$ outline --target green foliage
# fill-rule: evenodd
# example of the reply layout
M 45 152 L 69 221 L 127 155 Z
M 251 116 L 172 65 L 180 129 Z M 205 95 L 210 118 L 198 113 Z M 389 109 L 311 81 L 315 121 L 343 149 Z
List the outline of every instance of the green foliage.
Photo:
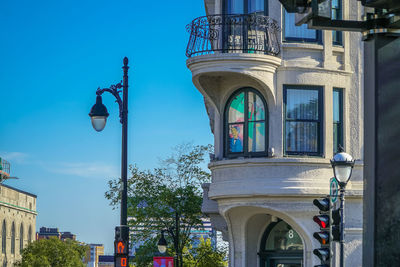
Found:
M 185 266 L 196 267 L 223 267 L 227 266 L 227 262 L 225 259 L 227 255 L 226 251 L 219 250 L 211 245 L 211 240 L 209 239 L 205 240 L 201 237 L 199 246 L 195 248 L 191 248 L 187 249 L 189 253 L 184 253 L 184 257 L 183 261 Z
M 135 257 L 135 266 L 138 267 L 153 267 L 153 255 L 157 255 L 158 251 L 157 244 L 158 240 L 157 238 L 153 238 L 145 241 L 143 245 L 138 249 L 136 250 Z
M 21 261 L 15 264 L 16 267 L 76 267 L 85 266 L 82 260 L 86 254 L 88 247 L 80 244 L 76 241 L 68 239 L 64 241 L 62 241 L 54 237 L 49 239 L 42 239 L 31 243 L 24 249 L 22 253 L 22 257 Z
M 138 230 L 131 236 L 132 242 L 146 242 L 160 237 L 161 230 L 166 230 L 166 238 L 171 246 L 179 236 L 179 241 L 174 249 L 181 255 L 184 248 L 189 242 L 190 231 L 195 228 L 203 228 L 201 220 L 202 215 L 201 211 L 202 197 L 201 184 L 210 181 L 210 174 L 204 170 L 204 164 L 205 158 L 212 149 L 212 146 L 201 146 L 181 145 L 176 148 L 174 154 L 162 161 L 161 167 L 153 170 L 140 170 L 135 166 L 130 166 L 131 176 L 128 180 L 128 216 L 132 218 L 128 223 Z M 109 191 L 105 193 L 105 197 L 110 200 L 112 206 L 118 207 L 120 201 L 121 183 L 121 179 L 109 180 Z M 176 236 L 176 224 L 179 228 L 179 234 Z M 180 259 L 182 263 L 182 255 Z

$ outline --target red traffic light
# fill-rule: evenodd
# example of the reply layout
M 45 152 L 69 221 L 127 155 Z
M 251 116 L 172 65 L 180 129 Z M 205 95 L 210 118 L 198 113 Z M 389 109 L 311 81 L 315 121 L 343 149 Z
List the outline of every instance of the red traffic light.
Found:
M 316 222 L 320 227 L 321 228 L 327 228 L 329 225 L 329 216 L 327 215 L 318 215 L 313 217 L 314 222 Z
M 329 244 L 329 233 L 324 231 L 320 232 L 315 232 L 313 235 L 313 237 L 319 241 L 321 245 L 325 245 Z

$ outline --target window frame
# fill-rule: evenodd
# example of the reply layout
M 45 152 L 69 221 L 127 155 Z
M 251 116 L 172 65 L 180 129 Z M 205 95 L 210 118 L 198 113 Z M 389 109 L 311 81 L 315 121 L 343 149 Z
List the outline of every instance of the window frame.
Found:
M 7 228 L 5 219 L 3 220 L 2 229 L 2 254 L 6 254 L 7 242 L 6 243 L 7 237 Z
M 250 157 L 263 157 L 268 156 L 269 140 L 269 113 L 268 106 L 265 100 L 263 95 L 257 90 L 253 88 L 249 87 L 243 87 L 233 92 L 226 102 L 225 106 L 223 122 L 224 126 L 224 132 L 223 130 L 224 138 L 224 156 L 227 158 Z M 264 142 L 265 146 L 264 151 L 260 152 L 248 152 L 248 126 L 249 122 L 248 115 L 248 95 L 249 91 L 255 94 L 260 98 L 264 105 L 265 115 L 265 119 L 261 121 L 265 124 L 265 140 Z M 244 93 L 244 110 L 243 133 L 243 152 L 229 152 L 229 124 L 236 124 L 234 123 L 229 123 L 229 108 L 234 98 L 242 92 Z M 260 122 L 259 120 L 255 122 Z
M 343 46 L 343 32 L 341 31 L 332 31 L 332 44 L 336 46 Z M 338 6 L 337 11 L 338 9 L 337 15 L 339 15 L 335 18 L 333 18 L 333 12 L 334 8 L 333 7 L 333 2 L 332 5 L 332 19 L 335 20 L 341 20 L 342 18 L 343 9 L 342 0 L 337 0 L 338 2 Z M 337 41 L 334 40 L 334 35 L 336 35 L 336 37 Z
M 11 228 L 11 254 L 15 254 L 15 242 L 16 238 L 15 229 L 15 224 L 13 221 Z
M 20 238 L 19 251 L 21 255 L 22 253 L 22 251 L 24 247 L 24 230 L 23 223 L 21 223 L 20 228 Z
M 222 3 L 222 14 L 227 15 L 232 13 L 228 13 L 227 10 L 228 7 L 227 2 L 231 0 L 223 0 Z M 248 9 L 249 3 L 250 0 L 243 0 L 243 13 L 241 14 L 251 14 L 253 13 L 248 13 Z M 269 2 L 268 0 L 264 0 L 264 16 L 268 16 L 269 12 L 268 11 L 269 7 L 268 2 Z
M 322 157 L 324 149 L 323 141 L 324 119 L 324 103 L 323 86 L 309 85 L 283 85 L 283 110 L 284 108 L 283 117 L 283 150 L 285 156 L 309 156 Z M 286 122 L 288 121 L 318 122 L 319 127 L 318 132 L 317 143 L 318 148 L 317 152 L 297 151 L 293 151 L 288 152 L 286 149 Z M 286 116 L 287 110 L 287 89 L 302 90 L 309 90 L 318 91 L 318 121 L 314 120 L 292 120 L 294 119 L 287 120 Z
M 343 114 L 344 110 L 343 101 L 343 94 L 344 90 L 343 88 L 333 87 L 332 94 L 332 104 L 334 108 L 334 99 L 333 94 L 334 92 L 338 92 L 339 96 L 338 106 L 339 114 L 339 123 L 335 123 L 333 120 L 333 109 L 332 112 L 332 116 L 333 126 L 334 128 L 335 124 L 339 124 L 340 126 L 337 137 L 338 143 L 336 148 L 335 150 L 334 143 L 335 137 L 333 134 L 333 130 L 332 128 L 333 142 L 333 152 L 334 154 L 338 152 L 338 147 L 340 144 L 343 148 L 344 146 L 344 135 Z
M 288 37 L 287 38 L 285 29 L 286 23 L 286 13 L 287 13 L 283 7 L 282 8 L 282 26 L 283 24 L 282 31 L 282 41 L 288 43 L 308 43 L 323 44 L 322 39 L 322 31 L 320 30 L 315 30 L 316 32 L 316 37 L 314 38 L 306 38 L 292 37 Z M 297 26 L 293 25 L 291 26 L 295 27 Z

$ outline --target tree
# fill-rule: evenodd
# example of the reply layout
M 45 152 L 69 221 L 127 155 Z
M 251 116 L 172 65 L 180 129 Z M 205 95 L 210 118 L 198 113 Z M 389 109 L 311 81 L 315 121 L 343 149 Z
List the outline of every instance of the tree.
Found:
M 183 259 L 182 252 L 184 248 L 189 242 L 190 233 L 193 228 L 203 228 L 201 219 L 202 215 L 201 210 L 202 199 L 201 184 L 210 181 L 210 174 L 203 169 L 205 157 L 212 148 L 211 146 L 201 146 L 181 145 L 176 148 L 174 154 L 162 161 L 161 167 L 153 170 L 140 171 L 136 166 L 130 168 L 131 176 L 128 180 L 128 216 L 133 218 L 129 220 L 129 225 L 133 227 L 135 231 L 131 238 L 135 242 L 143 242 L 159 237 L 161 230 L 165 230 L 168 234 L 166 237 L 170 244 L 173 244 L 176 255 L 178 255 L 177 263 L 177 267 L 183 266 Z M 121 179 L 109 180 L 109 190 L 105 195 L 110 201 L 113 206 L 117 207 L 120 201 L 121 183 Z
M 184 253 L 184 262 L 185 266 L 198 267 L 223 267 L 227 266 L 227 262 L 225 259 L 227 255 L 226 251 L 213 247 L 209 238 L 205 240 L 201 237 L 200 243 L 197 247 L 188 249 L 189 253 Z
M 31 243 L 23 250 L 22 255 L 22 259 L 14 266 L 21 267 L 76 267 L 85 266 L 82 260 L 86 255 L 88 248 L 86 245 L 82 245 L 76 241 L 69 239 L 62 241 L 57 238 L 53 237 L 48 239 L 42 239 Z

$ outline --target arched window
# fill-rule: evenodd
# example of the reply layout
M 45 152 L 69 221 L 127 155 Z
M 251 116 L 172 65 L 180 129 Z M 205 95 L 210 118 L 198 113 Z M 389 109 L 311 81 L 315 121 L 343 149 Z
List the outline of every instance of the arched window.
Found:
M 2 231 L 2 253 L 5 254 L 6 252 L 6 224 L 5 220 L 3 220 Z
M 244 156 L 244 157 L 263 156 L 267 156 L 268 142 L 268 136 L 267 132 L 268 126 L 268 112 L 266 102 L 260 93 L 251 88 L 243 88 L 234 93 L 230 98 L 225 109 L 225 156 L 232 158 Z
M 260 255 L 260 267 L 275 266 L 288 266 L 297 267 L 303 266 L 303 244 L 301 239 L 297 232 L 288 224 L 281 220 L 279 220 L 270 224 L 267 228 L 262 238 L 259 255 Z
M 24 234 L 24 230 L 23 225 L 21 222 L 20 229 L 20 242 L 19 251 L 21 255 L 23 248 Z
M 32 229 L 30 224 L 28 232 L 28 244 L 32 242 Z
M 11 229 L 11 254 L 15 254 L 15 225 L 13 221 Z

